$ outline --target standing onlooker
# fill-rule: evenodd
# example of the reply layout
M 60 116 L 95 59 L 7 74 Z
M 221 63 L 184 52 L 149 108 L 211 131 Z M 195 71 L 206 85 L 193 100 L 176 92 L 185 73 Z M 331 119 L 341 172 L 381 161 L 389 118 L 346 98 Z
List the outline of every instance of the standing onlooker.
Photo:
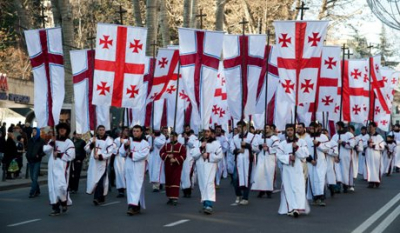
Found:
M 4 137 L 5 139 L 6 131 L 6 122 L 3 122 L 2 127 L 1 125 L 1 130 L 2 134 Z
M 21 170 L 23 166 L 23 153 L 25 152 L 25 148 L 24 146 L 25 142 L 24 141 L 24 137 L 23 139 L 21 135 L 17 137 L 17 149 L 16 160 L 18 164 L 18 170 L 15 174 L 15 177 L 19 177 Z
M 45 154 L 43 151 L 43 147 L 45 144 L 44 140 L 40 137 L 40 129 L 36 127 L 33 131 L 31 139 L 28 141 L 28 145 L 27 149 L 26 156 L 28 163 L 30 173 L 31 181 L 32 181 L 31 188 L 29 196 L 29 198 L 32 198 L 37 196 L 40 194 L 40 190 L 38 182 L 38 178 L 40 171 L 40 166 L 42 158 Z
M 31 138 L 33 129 L 28 121 L 27 123 L 26 121 L 25 126 L 23 130 L 26 134 L 27 138 L 28 142 L 30 138 Z
M 8 172 L 9 167 L 12 160 L 16 158 L 17 152 L 17 147 L 15 142 L 14 141 L 14 135 L 12 131 L 8 133 L 8 137 L 6 142 L 6 146 L 3 161 L 3 170 L 4 168 L 7 174 L 7 179 L 11 179 L 11 172 Z
M 5 134 L 1 131 L 0 132 L 0 162 L 3 159 L 6 146 Z M 1 166 L 1 162 L 0 164 Z
M 86 152 L 84 148 L 86 144 L 86 142 L 80 138 L 83 136 L 80 134 L 76 134 L 76 132 L 74 132 L 72 141 L 73 141 L 75 148 L 75 159 L 74 159 L 71 167 L 70 176 L 69 189 L 72 195 L 78 191 L 80 176 L 82 168 L 82 165 L 86 157 Z

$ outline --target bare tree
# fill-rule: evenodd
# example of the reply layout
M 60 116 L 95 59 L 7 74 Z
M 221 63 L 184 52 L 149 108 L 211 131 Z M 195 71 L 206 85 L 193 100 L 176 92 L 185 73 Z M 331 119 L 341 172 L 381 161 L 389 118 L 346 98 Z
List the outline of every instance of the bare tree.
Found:
M 197 0 L 192 0 L 191 6 L 190 23 L 190 27 L 193 28 L 197 28 L 197 16 L 196 16 L 198 12 L 198 5 Z
M 147 10 L 146 15 L 146 25 L 148 29 L 147 39 L 146 48 L 146 52 L 148 56 L 151 56 L 152 54 L 151 44 L 157 39 L 157 27 L 158 23 L 157 22 L 158 0 L 147 0 L 146 9 Z
M 169 44 L 171 39 L 170 34 L 169 32 L 170 28 L 168 21 L 168 12 L 166 4 L 166 1 L 160 1 L 160 28 L 162 36 L 162 40 L 163 44 L 164 47 L 168 45 Z
M 183 27 L 189 28 L 188 27 L 190 26 L 191 10 L 191 0 L 184 0 L 183 11 Z
M 217 0 L 216 3 L 216 16 L 215 30 L 219 31 L 223 31 L 224 22 L 225 18 L 225 12 L 224 14 L 225 4 L 229 1 L 227 0 Z
M 136 26 L 141 27 L 143 26 L 143 22 L 142 17 L 140 5 L 140 0 L 132 0 L 134 13 L 135 24 Z

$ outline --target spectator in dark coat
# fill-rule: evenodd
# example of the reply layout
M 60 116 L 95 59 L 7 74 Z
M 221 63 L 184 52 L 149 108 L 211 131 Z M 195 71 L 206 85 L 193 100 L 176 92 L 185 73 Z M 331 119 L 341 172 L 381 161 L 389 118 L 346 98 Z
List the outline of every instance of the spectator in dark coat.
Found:
M 85 141 L 81 139 L 82 134 L 77 134 L 74 131 L 72 140 L 74 144 L 75 148 L 75 158 L 72 163 L 70 174 L 69 189 L 72 195 L 78 191 L 79 183 L 82 167 L 82 165 L 86 157 L 86 152 L 84 148 L 86 144 L 86 142 Z
M 3 170 L 4 168 L 7 174 L 7 179 L 11 179 L 11 172 L 8 172 L 8 169 L 12 160 L 16 158 L 17 154 L 17 148 L 16 144 L 14 140 L 14 136 L 13 132 L 9 132 L 8 134 L 8 138 L 7 138 L 5 151 L 3 161 Z
M 25 122 L 25 126 L 23 130 L 26 134 L 27 138 L 28 142 L 30 138 L 31 138 L 33 129 L 30 125 L 31 124 L 27 122 L 26 124 Z
M 43 146 L 45 145 L 45 141 L 40 137 L 40 129 L 38 128 L 34 128 L 32 136 L 28 143 L 27 149 L 26 156 L 28 163 L 30 173 L 31 181 L 32 181 L 31 185 L 31 189 L 29 194 L 29 198 L 32 198 L 37 196 L 40 194 L 40 190 L 38 182 L 38 178 L 40 171 L 40 166 L 42 158 L 45 154 L 43 151 Z

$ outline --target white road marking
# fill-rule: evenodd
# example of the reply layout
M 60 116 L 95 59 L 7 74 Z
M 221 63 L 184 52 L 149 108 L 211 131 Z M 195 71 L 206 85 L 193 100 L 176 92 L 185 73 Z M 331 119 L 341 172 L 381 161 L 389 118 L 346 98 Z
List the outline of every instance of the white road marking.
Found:
M 372 232 L 373 233 L 379 233 L 384 232 L 387 227 L 400 215 L 400 206 L 399 206 L 385 218 Z
M 101 205 L 102 206 L 107 206 L 120 203 L 120 201 L 114 201 L 116 202 L 112 202 Z
M 191 220 L 186 219 L 182 219 L 184 220 L 180 220 L 169 224 L 164 225 L 164 227 L 172 227 L 177 225 L 182 224 Z
M 281 192 L 281 189 L 276 189 L 278 190 L 273 190 L 272 194 L 273 193 L 277 193 Z
M 400 200 L 400 193 L 399 193 L 380 209 L 374 214 L 366 220 L 359 226 L 356 229 L 351 232 L 353 233 L 360 233 L 364 232 L 373 224 L 394 205 Z
M 30 220 L 26 221 L 13 224 L 8 225 L 8 227 L 12 227 L 21 225 L 26 224 L 33 222 L 39 221 L 42 219 L 32 219 L 34 220 Z
M 231 206 L 237 206 L 239 204 L 235 203 L 232 203 Z

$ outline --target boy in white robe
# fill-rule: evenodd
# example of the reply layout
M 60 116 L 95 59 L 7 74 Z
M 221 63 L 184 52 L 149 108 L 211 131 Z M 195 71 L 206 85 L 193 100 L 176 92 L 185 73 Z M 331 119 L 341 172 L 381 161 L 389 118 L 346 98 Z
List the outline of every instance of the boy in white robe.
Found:
M 217 125 L 216 127 L 215 125 L 215 134 L 216 138 L 220 143 L 222 148 L 223 156 L 224 154 L 223 159 L 220 160 L 218 164 L 218 167 L 216 177 L 216 186 L 218 190 L 220 184 L 221 178 L 227 178 L 228 173 L 227 172 L 227 163 L 225 155 L 226 153 L 229 149 L 229 144 L 227 139 L 223 133 L 222 127 L 221 125 Z
M 272 198 L 272 193 L 274 189 L 274 184 L 276 173 L 276 156 L 277 148 L 279 147 L 280 141 L 278 137 L 274 135 L 275 130 L 276 128 L 274 124 L 270 124 L 265 126 L 265 133 L 262 133 L 267 136 L 259 135 L 255 141 L 257 145 L 255 151 L 257 154 L 257 164 L 255 168 L 254 177 L 254 182 L 252 185 L 251 190 L 259 191 L 258 198 L 262 198 L 266 193 L 268 198 Z
M 165 183 L 165 177 L 164 164 L 160 156 L 160 151 L 163 146 L 167 143 L 168 143 L 167 136 L 168 138 L 168 128 L 164 127 L 161 134 L 159 131 L 154 134 L 152 138 L 153 141 L 152 146 L 152 150 L 149 156 L 149 171 L 150 181 L 153 185 L 153 192 L 159 192 L 160 190 L 160 186 Z
M 115 156 L 114 161 L 115 181 L 118 192 L 117 198 L 121 198 L 125 197 L 124 192 L 126 188 L 125 175 L 125 157 L 121 156 L 119 152 L 120 147 L 128 140 L 129 136 L 129 130 L 127 127 L 123 127 L 123 129 L 121 133 L 121 136 L 115 139 L 114 142 L 114 149 L 113 153 Z
M 365 154 L 366 163 L 367 169 L 367 180 L 369 184 L 367 188 L 375 188 L 373 187 L 379 188 L 381 180 L 381 172 L 382 156 L 382 152 L 385 148 L 386 144 L 381 135 L 376 132 L 376 122 L 370 122 L 368 128 L 369 126 L 369 134 L 370 138 L 367 142 L 367 148 Z
M 281 142 L 277 151 L 277 157 L 282 165 L 282 172 L 281 176 L 282 180 L 281 197 L 280 206 L 278 212 L 280 214 L 286 214 L 290 216 L 298 217 L 302 213 L 309 213 L 309 207 L 306 198 L 302 160 L 308 157 L 309 154 L 306 142 L 302 139 L 296 139 L 294 131 L 296 127 L 292 124 L 288 124 L 286 127 L 286 131 L 287 139 Z
M 393 164 L 394 160 L 394 156 L 396 152 L 397 143 L 395 142 L 394 137 L 391 133 L 387 137 L 385 149 L 383 152 L 383 165 L 382 174 L 387 174 L 385 175 L 390 176 L 393 172 L 394 165 Z
M 366 147 L 364 147 L 364 142 L 368 140 L 369 138 L 368 134 L 367 133 L 367 127 L 363 126 L 361 129 L 361 134 L 356 137 L 356 141 L 358 141 L 358 143 L 356 145 L 358 155 L 358 174 L 361 174 L 366 181 L 367 178 L 366 166 L 365 155 L 365 151 Z
M 113 139 L 106 134 L 105 128 L 102 124 L 97 127 L 97 135 L 90 139 L 88 143 L 86 144 L 85 149 L 87 153 L 92 153 L 90 154 L 89 165 L 87 175 L 87 187 L 86 194 L 94 194 L 93 202 L 95 206 L 105 203 L 105 198 L 108 193 L 109 187 L 109 182 L 107 173 L 108 163 L 111 156 L 114 150 L 114 144 Z
M 186 156 L 185 160 L 183 164 L 183 167 L 181 175 L 181 186 L 185 198 L 190 198 L 192 193 L 192 189 L 194 185 L 194 159 L 190 151 L 192 150 L 199 145 L 199 142 L 197 137 L 194 133 L 194 131 L 190 129 L 190 125 L 188 128 L 188 126 L 184 128 L 189 130 L 184 132 L 184 136 L 178 137 L 178 141 L 186 147 Z
M 145 139 L 143 129 L 140 125 L 135 125 L 133 128 L 133 138 L 129 138 L 129 140 L 119 150 L 121 155 L 126 157 L 125 168 L 126 181 L 127 191 L 127 195 L 128 209 L 127 214 L 131 216 L 140 213 L 141 206 L 145 210 L 144 183 L 147 161 L 150 149 L 149 143 Z
M 249 203 L 249 192 L 251 187 L 253 167 L 255 167 L 255 161 L 253 151 L 257 146 L 255 143 L 255 135 L 247 131 L 247 127 L 245 121 L 239 121 L 237 124 L 238 134 L 234 136 L 230 143 L 230 149 L 231 153 L 235 156 L 235 167 L 234 172 L 232 177 L 232 181 L 234 188 L 236 196 L 235 204 L 246 205 Z
M 61 123 L 56 126 L 57 137 L 55 137 L 50 141 L 48 145 L 43 146 L 43 151 L 49 155 L 48 170 L 48 179 L 49 199 L 53 210 L 50 214 L 50 216 L 57 216 L 61 214 L 60 205 L 63 213 L 67 212 L 67 206 L 72 204 L 68 191 L 70 166 L 71 161 L 75 158 L 75 149 L 74 144 L 68 137 L 70 133 L 70 128 L 68 124 L 64 123 Z
M 204 138 L 201 143 L 199 147 L 194 147 L 191 151 L 193 157 L 195 161 L 196 165 L 198 180 L 199 187 L 201 195 L 201 201 L 203 204 L 203 212 L 208 215 L 213 213 L 213 204 L 216 200 L 215 180 L 215 176 L 217 171 L 217 165 L 219 161 L 223 158 L 222 148 L 218 140 L 215 139 L 215 135 L 213 129 L 205 129 L 204 132 Z

